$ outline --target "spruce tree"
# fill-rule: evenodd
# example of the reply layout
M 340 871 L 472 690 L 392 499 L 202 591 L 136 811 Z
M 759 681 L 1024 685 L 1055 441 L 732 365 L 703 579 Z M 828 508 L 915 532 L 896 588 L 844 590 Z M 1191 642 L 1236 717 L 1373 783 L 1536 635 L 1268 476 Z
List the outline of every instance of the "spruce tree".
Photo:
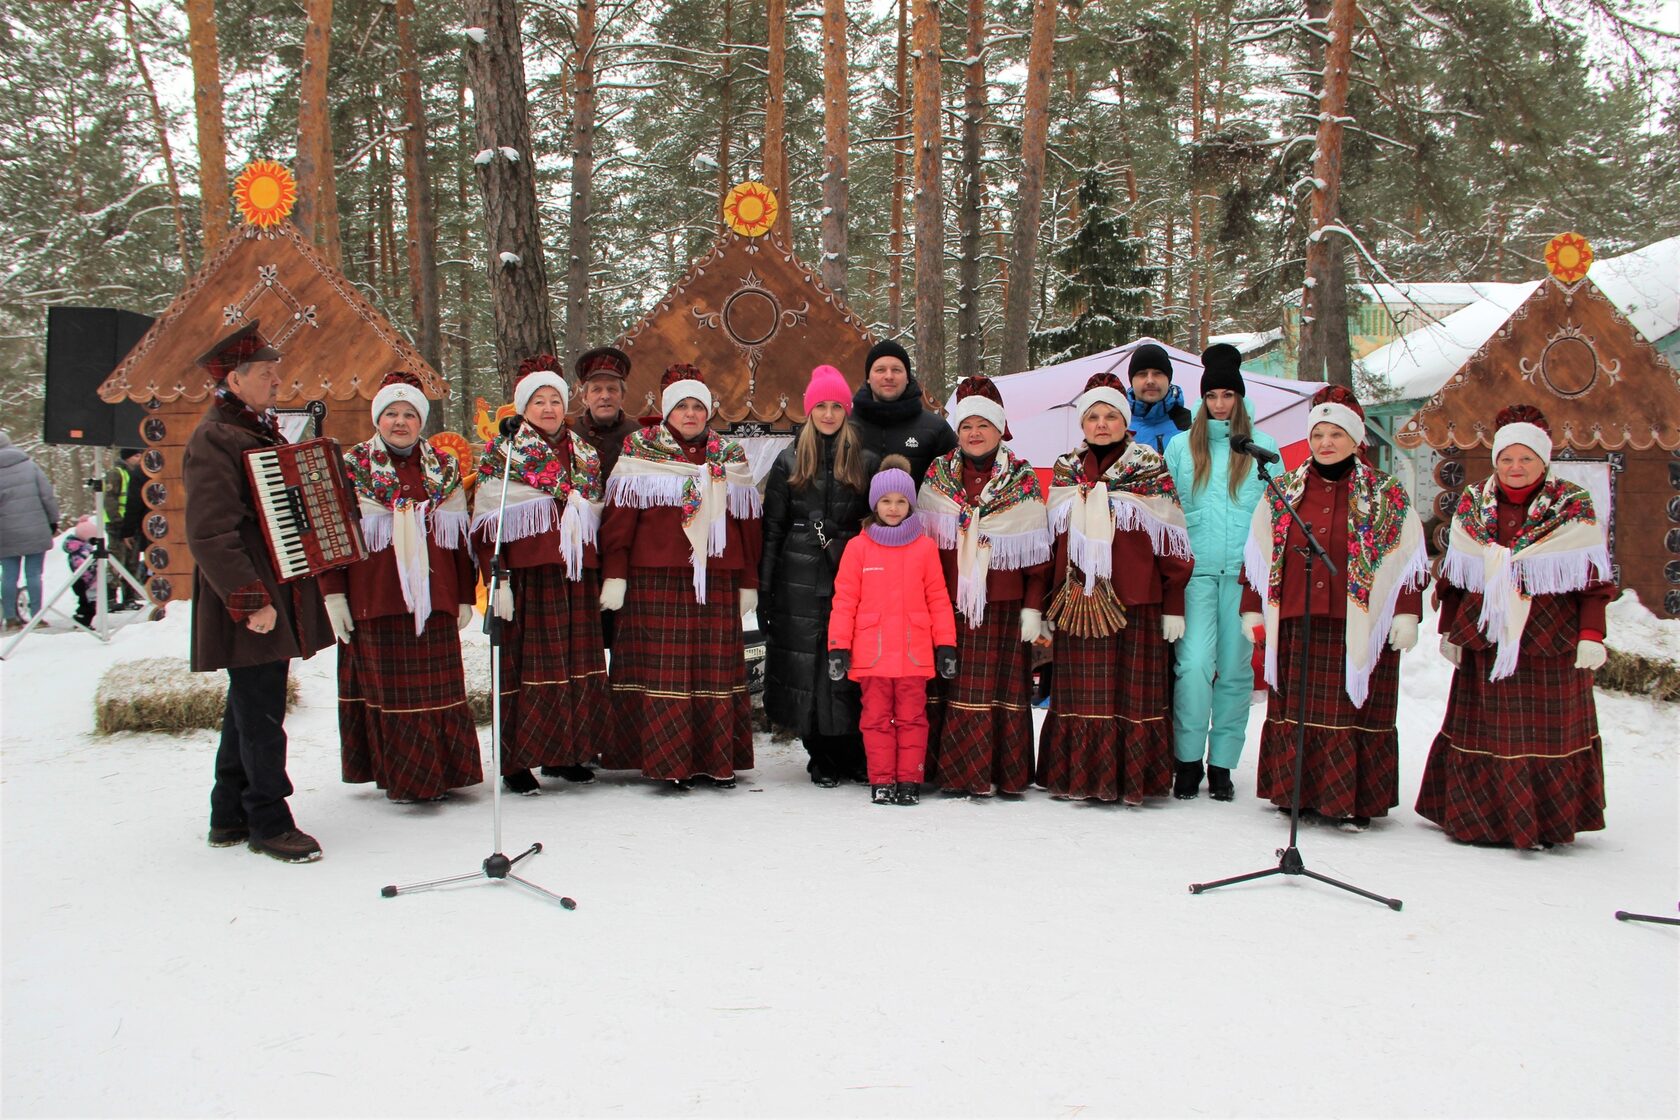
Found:
M 1100 167 L 1087 170 L 1078 191 L 1081 227 L 1051 258 L 1063 276 L 1055 298 L 1055 307 L 1073 318 L 1064 325 L 1031 333 L 1031 362 L 1036 368 L 1117 347 L 1142 335 L 1164 334 L 1164 324 L 1144 315 L 1145 301 L 1161 270 L 1141 265 L 1143 239 L 1132 235 L 1127 218 L 1115 208 L 1115 195 Z

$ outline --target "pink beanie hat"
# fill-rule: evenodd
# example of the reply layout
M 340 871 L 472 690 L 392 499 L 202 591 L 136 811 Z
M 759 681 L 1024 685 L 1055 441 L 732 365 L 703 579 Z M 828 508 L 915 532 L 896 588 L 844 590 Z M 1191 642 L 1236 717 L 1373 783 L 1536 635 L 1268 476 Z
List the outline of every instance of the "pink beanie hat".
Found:
M 814 368 L 803 398 L 804 409 L 807 414 L 819 403 L 826 401 L 834 401 L 841 404 L 848 417 L 852 411 L 853 391 L 840 371 L 831 365 L 820 365 Z

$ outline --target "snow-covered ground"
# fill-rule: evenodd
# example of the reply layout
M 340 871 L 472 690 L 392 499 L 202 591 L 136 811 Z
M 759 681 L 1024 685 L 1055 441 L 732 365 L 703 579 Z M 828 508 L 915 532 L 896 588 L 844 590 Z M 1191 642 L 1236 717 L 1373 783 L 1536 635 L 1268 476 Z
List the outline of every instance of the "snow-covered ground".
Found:
M 3 1103 L 6 1115 L 1266 1115 L 1472 1115 L 1673 1116 L 1680 1110 L 1677 929 L 1613 921 L 1615 909 L 1671 914 L 1678 897 L 1675 709 L 1603 693 L 1609 829 L 1548 853 L 1454 845 L 1409 810 L 1448 689 L 1431 626 L 1404 669 L 1402 807 L 1364 836 L 1305 826 L 1301 846 L 1312 869 L 1405 899 L 1402 913 L 1305 880 L 1279 878 L 1192 897 L 1186 884 L 1272 865 L 1288 826 L 1253 798 L 1256 708 L 1235 804 L 1169 801 L 1137 810 L 1025 800 L 872 808 L 860 786 L 825 792 L 807 783 L 797 745 L 759 742 L 758 766 L 738 790 L 668 794 L 628 775 L 505 802 L 505 849 L 545 845 L 522 871 L 579 902 L 570 913 L 501 884 L 383 899 L 380 886 L 472 871 L 491 848 L 488 786 L 436 806 L 397 806 L 338 779 L 332 654 L 299 665 L 304 703 L 289 717 L 296 816 L 326 847 L 323 862 L 301 867 L 203 844 L 214 735 L 93 737 L 92 694 L 107 666 L 152 655 L 185 656 L 188 610 L 177 604 L 166 622 L 125 627 L 108 647 L 83 634 L 32 636 L 0 669 L 3 746 Z

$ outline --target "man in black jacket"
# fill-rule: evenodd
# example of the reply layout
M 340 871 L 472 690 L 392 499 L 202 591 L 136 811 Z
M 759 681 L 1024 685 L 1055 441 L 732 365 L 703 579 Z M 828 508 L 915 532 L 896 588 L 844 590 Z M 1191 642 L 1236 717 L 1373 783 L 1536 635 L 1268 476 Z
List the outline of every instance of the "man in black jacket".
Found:
M 943 418 L 925 408 L 922 388 L 912 375 L 909 355 L 901 345 L 891 340 L 880 341 L 870 350 L 865 364 L 866 382 L 854 395 L 852 420 L 868 449 L 881 458 L 894 454 L 902 455 L 911 462 L 911 476 L 920 484 L 933 460 L 956 448 L 955 434 Z

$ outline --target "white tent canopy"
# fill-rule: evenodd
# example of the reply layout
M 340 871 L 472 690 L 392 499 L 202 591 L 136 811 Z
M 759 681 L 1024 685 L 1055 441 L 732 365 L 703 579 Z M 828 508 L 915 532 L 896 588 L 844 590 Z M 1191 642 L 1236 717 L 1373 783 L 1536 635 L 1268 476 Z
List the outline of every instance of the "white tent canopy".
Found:
M 1194 409 L 1199 400 L 1202 369 L 1199 356 L 1146 337 L 1120 347 L 1046 367 L 996 378 L 1011 428 L 1010 448 L 1035 466 L 1046 468 L 1081 439 L 1078 416 L 1074 414 L 1073 403 L 1093 374 L 1106 371 L 1115 373 L 1125 383 L 1131 354 L 1138 346 L 1151 343 L 1162 347 L 1172 359 L 1174 382 L 1181 387 L 1187 407 Z M 1324 383 L 1273 378 L 1244 372 L 1246 395 L 1259 427 L 1283 446 L 1306 440 L 1309 399 Z M 956 401 L 954 392 L 945 404 L 948 416 Z

